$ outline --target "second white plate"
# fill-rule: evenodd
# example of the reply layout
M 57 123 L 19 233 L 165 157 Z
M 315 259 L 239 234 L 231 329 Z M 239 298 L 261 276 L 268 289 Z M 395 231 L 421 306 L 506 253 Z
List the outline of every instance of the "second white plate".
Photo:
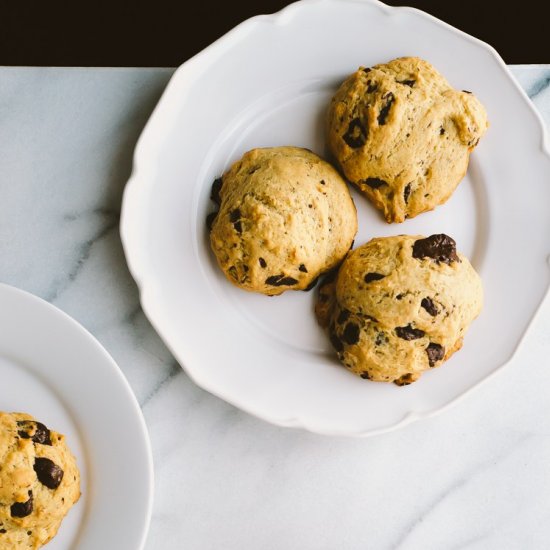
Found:
M 139 550 L 144 545 L 152 508 L 153 488 L 152 454 L 145 424 L 138 404 L 126 380 L 113 360 L 95 339 L 75 321 L 47 302 L 15 288 L 0 283 L 0 410 L 8 412 L 27 412 L 52 429 L 66 435 L 68 445 L 75 455 L 82 476 L 81 485 L 82 496 L 63 521 L 57 535 L 47 546 L 48 550 L 96 550 L 100 549 Z
M 140 288 L 143 310 L 183 367 L 199 385 L 243 409 L 272 422 L 332 434 L 365 435 L 387 430 L 442 409 L 496 371 L 511 358 L 547 289 L 550 275 L 546 261 L 550 248 L 550 158 L 545 147 L 542 121 L 497 54 L 488 46 L 417 10 L 389 7 L 371 0 L 307 0 L 292 5 L 276 15 L 258 17 L 247 21 L 178 69 L 143 133 L 136 150 L 134 171 L 125 191 L 121 229 L 128 264 Z M 340 366 L 312 314 L 314 293 L 288 292 L 276 299 L 246 293 L 231 286 L 218 271 L 210 252 L 204 220 L 209 208 L 210 183 L 248 149 L 262 146 L 293 145 L 308 147 L 321 155 L 325 154 L 323 122 L 328 101 L 340 82 L 360 65 L 370 65 L 411 54 L 431 61 L 457 88 L 472 90 L 486 106 L 492 127 L 472 157 L 469 173 L 446 205 L 400 225 L 387 225 L 365 199 L 354 193 L 360 224 L 357 245 L 373 237 L 403 233 L 428 235 L 443 232 L 453 236 L 484 279 L 485 309 L 468 334 L 463 349 L 442 367 L 425 374 L 419 382 L 404 388 L 359 380 Z

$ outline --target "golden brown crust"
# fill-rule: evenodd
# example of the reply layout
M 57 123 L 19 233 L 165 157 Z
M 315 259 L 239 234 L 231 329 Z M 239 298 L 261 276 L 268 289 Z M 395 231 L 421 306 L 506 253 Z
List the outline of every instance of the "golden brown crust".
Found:
M 470 154 L 488 127 L 485 109 L 472 93 L 452 89 L 446 79 L 424 60 L 412 57 L 405 57 L 368 69 L 360 68 L 343 83 L 333 98 L 328 111 L 328 140 L 329 146 L 347 178 L 359 188 L 384 215 L 387 222 L 402 222 L 447 201 L 466 172 Z
M 439 366 L 461 347 L 465 331 L 481 310 L 483 298 L 481 280 L 467 259 L 456 251 L 453 240 L 443 235 L 428 237 L 402 236 L 373 239 L 350 253 L 340 267 L 336 280 L 320 288 L 316 312 L 320 325 L 328 329 L 329 337 L 342 363 L 353 373 L 367 379 L 405 385 L 416 381 L 424 371 Z M 439 245 L 445 252 L 436 258 L 419 255 L 419 250 L 433 254 Z M 428 243 L 431 247 L 420 248 L 417 243 Z
M 39 548 L 54 537 L 64 517 L 72 506 L 80 498 L 80 476 L 75 459 L 68 448 L 63 435 L 48 429 L 26 413 L 8 413 L 0 412 L 0 548 L 7 550 Z
M 280 294 L 286 290 L 305 290 L 323 273 L 339 264 L 349 249 L 357 230 L 357 214 L 346 183 L 334 168 L 309 150 L 295 147 L 277 147 L 250 150 L 223 175 L 223 182 L 219 191 L 220 208 L 213 222 L 210 236 L 211 246 L 220 267 L 230 282 L 244 289 L 270 295 Z

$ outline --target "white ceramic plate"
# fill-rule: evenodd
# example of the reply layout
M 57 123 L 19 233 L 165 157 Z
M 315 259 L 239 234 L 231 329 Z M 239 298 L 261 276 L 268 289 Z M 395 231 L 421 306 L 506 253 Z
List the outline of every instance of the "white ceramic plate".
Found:
M 80 501 L 68 512 L 57 535 L 47 546 L 48 550 L 95 550 L 102 549 L 135 550 L 143 547 L 150 519 L 153 493 L 152 455 L 145 425 L 139 406 L 126 380 L 113 360 L 97 341 L 75 321 L 50 304 L 28 293 L 0 283 L 0 410 L 11 412 L 27 412 L 51 428 L 66 435 L 68 444 L 76 456 L 82 476 Z
M 182 366 L 200 386 L 241 408 L 275 424 L 300 427 L 327 434 L 366 435 L 391 429 L 444 408 L 499 369 L 512 358 L 548 287 L 550 275 L 546 261 L 550 248 L 550 162 L 542 121 L 501 60 L 491 47 L 415 9 L 390 7 L 372 0 L 306 0 L 292 5 L 277 14 L 247 20 L 177 70 L 142 135 L 136 149 L 134 171 L 125 191 L 121 229 L 128 265 L 139 286 L 144 311 Z M 323 120 L 329 98 L 343 79 L 361 65 L 367 66 L 407 55 L 421 56 L 434 64 L 458 88 L 473 91 L 486 106 L 492 127 L 472 156 L 469 173 L 446 205 L 399 225 L 387 225 L 365 199 L 354 193 L 359 219 L 358 244 L 381 235 L 447 233 L 456 239 L 459 249 L 469 256 L 485 282 L 485 309 L 466 337 L 464 348 L 442 367 L 424 374 L 419 382 L 405 388 L 360 380 L 340 367 L 312 314 L 314 293 L 288 292 L 276 299 L 250 294 L 232 287 L 219 272 L 210 252 L 204 220 L 209 208 L 210 183 L 249 148 L 298 144 L 324 155 Z

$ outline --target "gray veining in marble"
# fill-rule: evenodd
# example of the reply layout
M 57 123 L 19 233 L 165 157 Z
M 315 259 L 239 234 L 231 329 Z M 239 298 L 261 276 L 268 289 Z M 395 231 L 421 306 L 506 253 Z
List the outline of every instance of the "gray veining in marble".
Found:
M 4 68 L 0 70 L 0 280 L 42 296 L 74 317 L 98 338 L 124 371 L 143 409 L 153 445 L 156 482 L 154 511 L 147 549 L 240 550 L 313 550 L 356 549 L 433 550 L 548 549 L 550 537 L 550 367 L 550 303 L 546 302 L 517 359 L 494 379 L 447 412 L 392 433 L 365 440 L 322 437 L 296 430 L 278 428 L 251 417 L 194 386 L 150 327 L 139 306 L 137 291 L 125 264 L 118 231 L 121 194 L 130 172 L 133 145 L 172 73 L 171 69 L 56 69 Z M 550 67 L 520 66 L 513 71 L 549 124 L 550 120 Z

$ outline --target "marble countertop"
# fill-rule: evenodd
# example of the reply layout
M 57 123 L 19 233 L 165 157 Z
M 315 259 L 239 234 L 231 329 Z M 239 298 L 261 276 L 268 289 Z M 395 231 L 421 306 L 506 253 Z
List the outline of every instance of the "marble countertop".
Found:
M 118 230 L 121 195 L 131 169 L 132 152 L 138 136 L 171 75 L 173 69 L 110 69 L 0 68 L 0 84 L 0 281 L 25 289 L 55 304 L 83 324 L 109 351 L 124 372 L 139 401 L 150 432 L 155 462 L 155 502 L 147 549 L 248 550 L 372 549 L 377 550 L 548 549 L 550 534 L 550 302 L 547 298 L 515 361 L 499 375 L 444 413 L 388 434 L 365 439 L 330 438 L 270 425 L 238 410 L 198 388 L 189 380 L 149 325 L 140 308 L 137 289 L 126 267 Z M 550 124 L 550 66 L 514 66 L 513 71 L 546 120 Z

